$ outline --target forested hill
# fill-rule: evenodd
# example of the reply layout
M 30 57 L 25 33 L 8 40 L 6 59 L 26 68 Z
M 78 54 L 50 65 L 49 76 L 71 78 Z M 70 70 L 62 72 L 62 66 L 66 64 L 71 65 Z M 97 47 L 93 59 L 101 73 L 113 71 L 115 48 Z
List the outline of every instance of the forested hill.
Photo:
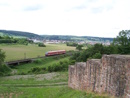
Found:
M 60 40 L 73 41 L 93 41 L 104 42 L 108 42 L 106 41 L 112 42 L 113 40 L 113 38 L 109 38 L 99 37 L 85 36 L 76 36 L 62 35 L 42 35 L 43 39 L 52 40 Z
M 113 40 L 113 38 L 107 38 L 99 37 L 85 36 L 77 36 L 63 35 L 40 35 L 28 32 L 19 31 L 7 30 L 0 30 L 0 34 L 1 33 L 5 35 L 14 36 L 12 37 L 16 36 L 21 37 L 26 37 L 31 39 L 46 40 L 61 40 L 72 41 L 76 42 L 81 41 L 89 41 L 104 42 L 112 42 Z
M 0 30 L 0 33 L 3 33 L 4 35 L 15 36 L 28 37 L 26 38 L 37 39 L 42 40 L 44 38 L 41 36 L 33 33 L 20 31 L 6 30 Z

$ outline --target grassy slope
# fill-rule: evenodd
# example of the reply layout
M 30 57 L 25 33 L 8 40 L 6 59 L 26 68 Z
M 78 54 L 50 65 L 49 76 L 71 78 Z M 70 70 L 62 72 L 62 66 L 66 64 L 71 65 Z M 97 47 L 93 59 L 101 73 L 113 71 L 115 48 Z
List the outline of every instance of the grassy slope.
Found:
M 9 76 L 0 78 L 0 98 L 3 97 L 7 97 L 12 96 L 14 98 L 109 98 L 109 97 L 105 95 L 101 96 L 93 93 L 88 93 L 84 91 L 82 91 L 74 90 L 68 87 L 67 84 L 68 78 L 66 77 L 68 76 L 67 74 L 69 72 L 58 72 L 54 74 L 58 74 L 57 76 L 50 78 L 52 79 L 37 80 L 37 79 L 35 76 L 34 79 L 29 78 L 25 80 L 23 75 L 22 78 L 19 79 L 15 78 L 19 76 Z M 66 84 L 67 85 L 56 85 L 56 83 L 62 83 L 65 82 Z M 48 86 L 44 86 L 47 84 L 49 84 Z M 65 80 L 63 79 L 66 78 Z M 42 86 L 37 86 L 40 85 Z M 25 76 L 27 76 L 26 74 Z M 54 86 L 51 86 L 52 85 Z
M 0 77 L 0 98 L 109 98 L 106 96 L 101 96 L 93 93 L 88 93 L 81 91 L 71 89 L 67 86 L 68 78 L 68 73 L 67 71 L 65 72 L 58 72 L 43 74 L 22 75 L 18 75 L 10 76 Z M 29 64 L 19 65 L 21 66 L 17 66 L 12 70 L 16 70 L 17 74 L 23 72 L 28 72 L 31 68 L 36 67 L 46 67 L 53 64 L 63 60 L 69 60 L 69 57 L 62 58 L 50 57 L 52 58 L 48 58 L 42 59 L 42 62 L 38 64 L 33 63 Z M 55 48 L 56 45 L 51 45 L 47 47 L 49 47 L 53 48 L 57 49 L 57 48 L 61 49 L 62 48 L 60 47 L 65 48 L 67 47 L 63 45 L 57 45 L 57 47 Z M 11 46 L 12 49 L 14 47 L 14 49 L 19 48 L 20 50 L 22 45 L 15 45 L 17 46 Z M 29 45 L 31 46 L 23 46 L 24 48 L 22 48 L 23 50 L 25 47 L 33 47 L 32 51 L 34 51 L 33 48 L 34 50 L 36 46 L 35 46 Z M 67 48 L 68 50 L 68 47 Z M 13 56 L 13 53 L 12 54 Z
M 68 60 L 69 60 L 69 57 L 59 59 L 58 57 L 56 60 L 56 57 L 51 57 L 42 59 L 41 58 L 42 62 L 38 64 L 33 63 L 21 65 L 20 66 L 16 66 L 15 69 L 17 69 L 17 72 L 20 73 L 26 73 L 30 70 L 35 67 L 46 67 L 47 68 L 49 66 L 55 64 L 53 63 L 57 63 L 61 61 Z
M 8 88 L 8 91 L 7 93 L 3 93 L 3 95 L 10 96 L 12 96 L 14 98 L 107 98 L 109 97 L 97 95 L 95 94 L 90 94 L 89 92 L 89 94 L 85 92 L 83 92 L 76 90 L 71 89 L 67 87 L 52 87 L 36 88 L 16 88 L 10 87 L 12 88 Z M 3 91 L 6 90 L 7 90 L 7 88 L 4 88 Z
M 6 60 L 4 61 L 8 61 L 22 59 L 25 57 L 25 53 L 26 54 L 26 58 L 31 58 L 39 56 L 44 56 L 45 54 L 45 52 L 53 50 L 63 50 L 61 49 L 70 50 L 75 50 L 75 47 L 69 47 L 64 44 L 47 44 L 46 47 L 39 47 L 36 45 L 27 45 L 29 46 L 21 45 L 10 45 L 4 44 L 2 45 L 1 43 L 0 48 L 0 49 L 4 49 L 2 50 L 6 52 Z
M 0 98 L 2 97 L 3 98 L 7 97 L 12 98 L 109 98 L 106 96 L 102 96 L 92 93 L 88 93 L 81 91 L 75 90 L 68 88 L 67 84 L 68 80 L 68 73 L 67 71 L 65 72 L 57 72 L 44 74 L 40 74 L 24 75 L 18 75 L 10 76 L 0 77 Z M 39 67 L 48 66 L 57 62 L 64 60 L 68 60 L 69 58 L 70 57 L 60 58 L 62 59 L 58 58 L 57 59 L 52 57 L 53 58 L 48 58 L 44 60 L 43 61 L 41 64 L 37 64 L 31 63 L 33 64 L 27 64 L 15 67 L 18 68 L 14 70 L 17 70 L 18 72 L 22 71 L 25 72 L 29 70 L 32 67 L 38 66 Z

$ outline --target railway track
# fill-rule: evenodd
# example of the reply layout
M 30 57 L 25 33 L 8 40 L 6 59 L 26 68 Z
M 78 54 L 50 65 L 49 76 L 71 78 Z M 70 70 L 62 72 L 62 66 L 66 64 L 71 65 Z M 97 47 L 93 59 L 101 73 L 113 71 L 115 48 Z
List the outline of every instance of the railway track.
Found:
M 24 63 L 30 63 L 37 59 L 42 58 L 46 58 L 46 56 L 40 56 L 40 57 L 33 58 L 29 58 L 25 59 L 17 60 L 5 62 L 5 64 L 9 66 L 13 66 L 18 65 Z M 74 53 L 76 52 L 71 53 L 73 52 L 69 52 L 65 54 L 61 54 L 64 55 L 70 55 L 70 56 Z M 56 56 L 62 56 L 60 55 L 54 55 L 53 57 Z M 53 56 L 47 56 L 47 57 L 51 57 Z

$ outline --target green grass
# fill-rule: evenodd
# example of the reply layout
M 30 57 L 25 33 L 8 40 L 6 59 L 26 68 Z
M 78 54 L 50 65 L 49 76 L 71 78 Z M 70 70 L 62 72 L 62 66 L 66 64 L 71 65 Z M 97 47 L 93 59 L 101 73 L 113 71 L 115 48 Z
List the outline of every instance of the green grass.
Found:
M 26 55 L 26 58 L 32 58 L 40 56 L 45 56 L 45 54 L 47 51 L 56 50 L 61 50 L 63 49 L 67 51 L 70 50 L 75 50 L 75 47 L 71 47 L 67 46 L 64 44 L 47 44 L 46 47 L 38 47 L 38 45 L 30 44 L 26 46 L 27 45 L 18 45 L 4 44 L 0 44 L 0 49 L 1 49 L 6 53 L 6 57 L 5 61 L 9 61 L 21 59 L 24 59 Z
M 42 85 L 54 83 L 65 82 L 67 83 L 68 79 L 68 72 L 52 72 L 54 73 L 49 73 L 42 75 L 44 74 L 34 75 L 16 75 L 12 76 L 0 77 L 0 82 L 1 86 L 3 84 L 11 84 L 8 86 L 18 84 L 31 85 L 35 85 L 39 84 L 37 85 L 41 84 Z M 48 78 L 49 77 L 51 78 Z
M 50 57 L 42 59 L 38 59 L 38 61 L 33 63 L 25 64 L 13 67 L 12 70 L 17 72 L 12 75 L 10 74 L 12 76 L 6 76 L 0 77 L 0 98 L 109 98 L 108 96 L 104 95 L 98 95 L 94 93 L 88 93 L 84 91 L 75 90 L 68 87 L 68 71 L 60 72 L 55 72 L 43 74 L 38 74 L 28 73 L 29 70 L 31 70 L 31 68 L 38 67 L 42 68 L 43 67 L 47 67 L 51 65 L 51 66 L 55 63 L 57 63 L 61 61 L 69 60 L 69 57 L 60 56 L 62 57 L 57 56 L 59 57 Z M 19 45 L 11 45 L 12 52 L 14 46 L 14 49 L 18 49 L 24 50 L 25 47 L 26 49 L 25 50 L 33 53 L 34 50 L 36 50 L 35 48 L 41 49 L 41 51 L 39 52 L 38 50 L 38 54 L 43 51 L 42 48 L 37 47 L 32 45 L 27 46 Z M 65 49 L 73 49 L 72 47 L 68 48 L 69 47 L 65 48 L 67 46 L 60 44 L 62 45 L 47 45 L 53 49 L 61 49 L 61 47 Z M 17 74 L 22 74 L 20 73 L 28 74 L 26 75 L 19 75 Z M 7 49 L 7 45 L 0 45 L 3 47 L 5 46 Z M 18 55 L 17 55 L 12 53 L 12 55 L 18 57 Z M 33 47 L 32 50 L 28 47 Z M 23 46 L 22 48 L 20 47 Z M 18 51 L 20 50 L 16 50 Z M 8 47 L 9 49 L 9 46 Z
M 102 96 L 90 93 L 87 93 L 83 91 L 74 90 L 70 88 L 66 87 L 57 87 L 53 86 L 55 87 L 51 87 L 35 88 L 21 88 L 17 87 L 19 88 L 11 87 L 10 88 L 4 87 L 0 87 L 0 93 L 2 93 L 1 96 L 6 96 L 8 98 L 10 96 L 12 96 L 14 98 L 109 98 L 106 96 Z
M 14 66 L 13 69 L 17 70 L 17 74 L 21 74 L 22 73 L 27 74 L 28 72 L 29 71 L 33 68 L 37 67 L 41 68 L 46 67 L 47 68 L 49 66 L 53 65 L 55 63 L 59 63 L 61 61 L 67 60 L 68 61 L 70 57 L 62 57 L 64 58 L 56 57 L 47 57 L 49 58 L 38 59 L 41 61 L 38 63 L 33 62 L 35 63 L 33 63 L 25 64 L 17 66 Z
M 53 77 L 52 78 L 47 80 L 48 79 L 38 81 L 36 77 L 25 79 L 24 76 L 24 74 L 22 78 L 19 79 L 15 78 L 20 76 L 14 75 L 16 76 L 11 76 L 1 77 L 0 80 L 0 98 L 2 97 L 6 97 L 8 98 L 10 96 L 13 98 L 109 98 L 108 96 L 104 95 L 98 95 L 94 93 L 88 93 L 84 91 L 74 90 L 70 88 L 67 85 L 68 77 L 68 72 L 58 72 L 55 74 L 59 74 L 57 76 Z M 64 82 L 67 84 L 65 85 L 56 85 L 56 83 L 62 83 Z M 66 80 L 63 79 L 66 78 Z
M 88 93 L 84 91 L 75 90 L 68 87 L 68 71 L 64 71 L 66 72 L 57 72 L 42 74 L 21 75 L 16 75 L 0 77 L 0 98 L 109 98 L 108 96 L 104 95 L 98 95 L 94 93 Z M 38 64 L 39 65 L 33 63 L 31 64 L 26 64 L 15 67 L 18 72 L 26 72 L 32 67 L 38 66 L 39 67 L 46 67 L 50 65 L 51 64 L 53 64 L 63 60 L 67 60 L 70 58 L 68 57 L 60 58 L 50 57 L 52 58 L 47 58 L 43 59 L 43 61 Z

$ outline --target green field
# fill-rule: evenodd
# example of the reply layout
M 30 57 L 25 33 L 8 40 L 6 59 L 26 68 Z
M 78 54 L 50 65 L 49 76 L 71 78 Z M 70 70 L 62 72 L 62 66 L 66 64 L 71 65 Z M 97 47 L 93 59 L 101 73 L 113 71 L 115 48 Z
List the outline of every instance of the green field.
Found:
M 42 74 L 32 75 L 18 75 L 2 77 L 0 79 L 0 98 L 110 98 L 106 95 L 100 95 L 93 93 L 88 93 L 84 91 L 74 90 L 68 87 L 68 82 L 67 84 L 68 78 L 68 72 L 55 72 L 53 73 Z
M 9 45 L 5 44 L 1 44 L 0 46 L 0 50 L 1 48 L 4 52 L 5 50 L 6 56 L 5 62 L 6 61 L 10 61 L 14 60 L 23 59 L 26 57 L 27 58 L 31 58 L 40 56 L 44 56 L 45 54 L 45 52 L 53 50 L 61 50 L 63 49 L 67 51 L 71 50 L 75 50 L 75 47 L 71 47 L 67 46 L 64 44 L 46 44 L 46 47 L 38 47 L 38 45 L 32 44 L 26 45 L 28 46 L 24 45 L 13 45 L 7 44 Z
M 109 96 L 105 95 L 101 95 L 94 93 L 88 93 L 85 91 L 81 91 L 72 89 L 68 87 L 68 71 L 66 71 L 67 69 L 63 71 L 60 70 L 56 72 L 53 72 L 49 73 L 49 71 L 45 71 L 45 73 L 42 69 L 41 71 L 36 73 L 34 72 L 29 72 L 34 68 L 44 68 L 48 69 L 49 66 L 52 66 L 56 64 L 60 64 L 66 61 L 69 62 L 70 56 L 65 55 L 61 55 L 62 56 L 56 56 L 39 59 L 38 59 L 31 63 L 25 64 L 21 64 L 17 66 L 12 66 L 11 68 L 11 72 L 7 73 L 5 73 L 5 76 L 0 76 L 0 98 L 109 98 Z M 26 53 L 26 57 L 29 58 L 40 56 L 44 56 L 45 52 L 47 51 L 54 50 L 65 49 L 66 51 L 71 50 L 75 50 L 75 47 L 69 47 L 64 44 L 49 44 L 45 46 L 47 47 L 39 47 L 36 45 L 27 45 L 29 46 L 21 45 L 8 45 L 2 44 L 0 47 L 2 49 L 6 52 L 6 61 L 13 60 L 22 59 L 24 58 L 24 54 Z M 67 66 L 68 68 L 68 65 L 65 65 L 65 67 Z
M 12 72 L 6 76 L 0 77 L 0 98 L 110 98 L 106 95 L 98 95 L 94 93 L 88 93 L 84 91 L 74 90 L 68 87 L 68 71 L 56 72 L 41 74 L 28 73 L 28 72 L 31 68 L 38 67 L 40 68 L 45 67 L 51 66 L 56 63 L 67 60 L 68 61 L 70 57 L 68 56 L 60 56 L 56 57 L 52 57 L 41 59 L 38 60 L 42 60 L 38 63 L 35 63 L 35 62 L 12 67 Z M 27 75 L 22 75 L 19 73 L 24 73 Z
M 48 87 L 50 86 L 46 87 L 48 86 L 44 87 L 34 87 L 36 88 L 32 87 L 9 87 L 11 88 L 3 87 L 5 88 L 1 87 L 3 88 L 0 87 L 0 89 L 4 90 L 3 91 L 8 89 L 8 92 L 5 92 L 2 94 L 1 95 L 2 98 L 110 98 L 106 96 L 95 95 L 97 94 L 87 93 L 82 91 L 74 90 L 70 88 L 69 88 L 66 86 L 56 86 Z M 3 97 L 4 96 L 6 97 Z

